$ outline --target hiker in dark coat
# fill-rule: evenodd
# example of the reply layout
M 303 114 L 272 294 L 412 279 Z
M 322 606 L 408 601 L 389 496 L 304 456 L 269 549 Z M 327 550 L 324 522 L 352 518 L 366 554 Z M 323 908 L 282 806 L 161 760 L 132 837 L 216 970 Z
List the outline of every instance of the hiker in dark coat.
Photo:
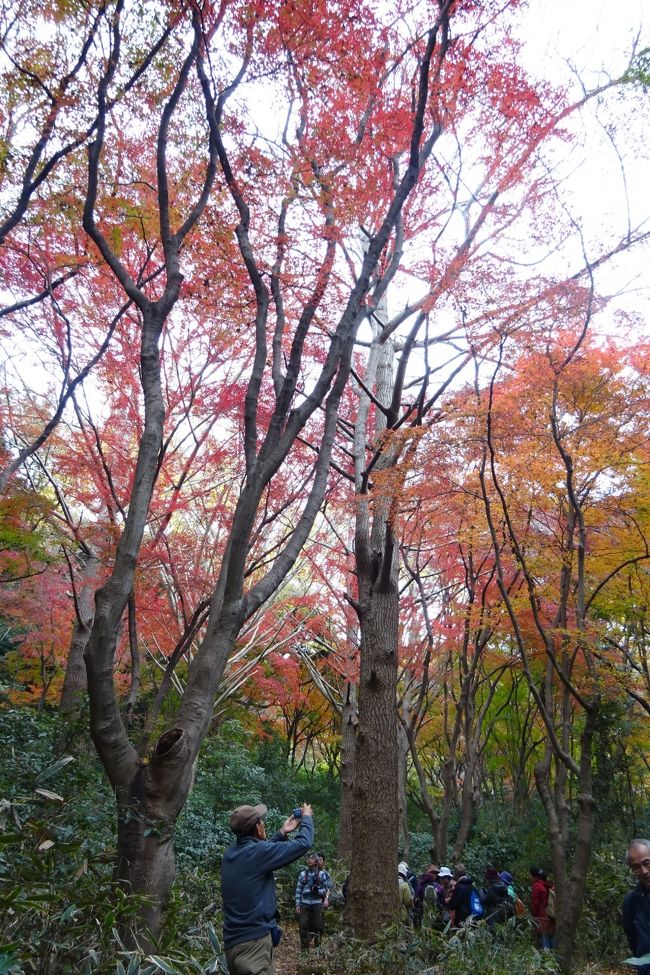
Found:
M 508 892 L 508 886 L 503 881 L 495 868 L 489 867 L 485 873 L 485 885 L 482 899 L 487 923 L 491 926 L 505 921 L 514 914 L 514 902 Z
M 633 956 L 638 958 L 650 953 L 650 841 L 642 839 L 634 839 L 628 847 L 627 856 L 628 865 L 638 881 L 636 886 L 625 896 L 623 904 L 622 923 Z M 650 975 L 650 963 L 635 968 L 638 975 Z
M 452 916 L 454 926 L 459 927 L 472 916 L 472 893 L 474 889 L 472 879 L 466 873 L 465 864 L 456 864 L 454 868 L 454 884 L 453 889 L 447 899 L 447 908 Z
M 267 840 L 264 818 L 267 812 L 267 806 L 260 804 L 239 806 L 230 816 L 230 826 L 236 836 L 236 842 L 225 851 L 222 862 L 221 874 L 224 921 L 223 926 L 225 954 L 230 975 L 273 975 L 272 951 L 279 938 L 280 930 L 277 925 L 277 909 L 273 871 L 299 859 L 311 845 L 314 834 L 311 805 L 303 804 L 301 818 L 290 816 L 277 833 Z M 297 838 L 289 840 L 287 835 L 299 827 Z

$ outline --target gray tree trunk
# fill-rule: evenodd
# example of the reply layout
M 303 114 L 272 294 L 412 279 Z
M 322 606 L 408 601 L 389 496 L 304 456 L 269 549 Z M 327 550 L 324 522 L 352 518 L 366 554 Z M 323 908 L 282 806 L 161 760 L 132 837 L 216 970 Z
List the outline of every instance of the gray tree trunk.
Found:
M 346 682 L 343 696 L 341 719 L 341 792 L 338 845 L 338 857 L 349 863 L 352 853 L 353 792 L 355 777 L 356 730 L 358 720 L 356 686 L 350 682 Z
M 399 826 L 399 846 L 402 851 L 404 860 L 409 861 L 410 855 L 410 835 L 408 819 L 407 796 L 407 761 L 409 753 L 409 742 L 402 723 L 398 722 L 397 728 L 398 740 L 398 804 Z
M 82 572 L 77 594 L 77 615 L 71 639 L 60 701 L 60 710 L 65 713 L 75 710 L 83 699 L 87 690 L 87 679 L 83 656 L 90 634 L 94 617 L 94 596 L 97 585 L 97 578 L 99 567 L 99 560 L 95 552 L 82 553 Z

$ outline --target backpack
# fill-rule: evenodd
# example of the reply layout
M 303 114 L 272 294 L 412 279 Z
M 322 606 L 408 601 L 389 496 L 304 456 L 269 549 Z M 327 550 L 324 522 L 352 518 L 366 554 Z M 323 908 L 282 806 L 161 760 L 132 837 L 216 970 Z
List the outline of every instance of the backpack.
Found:
M 546 914 L 548 918 L 554 920 L 556 916 L 555 897 L 555 890 L 551 887 L 548 892 L 548 899 L 546 907 Z
M 472 916 L 478 917 L 482 917 L 484 913 L 484 909 L 479 895 L 473 887 L 470 894 L 470 908 Z
M 501 905 L 501 914 L 503 921 L 512 918 L 515 914 L 515 902 L 508 892 L 506 891 L 502 898 Z
M 433 884 L 429 884 L 424 888 L 423 898 L 425 903 L 437 905 L 438 903 L 438 892 Z

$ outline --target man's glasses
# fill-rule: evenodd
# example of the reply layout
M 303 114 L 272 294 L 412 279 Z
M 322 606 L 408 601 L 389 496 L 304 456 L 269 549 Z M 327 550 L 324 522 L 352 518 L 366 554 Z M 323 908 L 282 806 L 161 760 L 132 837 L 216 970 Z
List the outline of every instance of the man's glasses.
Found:
M 650 869 L 650 858 L 646 858 L 640 862 L 636 862 L 629 865 L 632 872 L 637 873 L 643 870 Z

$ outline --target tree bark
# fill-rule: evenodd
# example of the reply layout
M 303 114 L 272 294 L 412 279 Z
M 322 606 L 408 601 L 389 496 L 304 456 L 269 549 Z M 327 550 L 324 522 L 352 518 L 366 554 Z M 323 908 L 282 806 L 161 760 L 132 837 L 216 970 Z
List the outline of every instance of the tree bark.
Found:
M 395 920 L 398 909 L 397 856 L 398 851 L 397 752 L 397 724 L 396 703 L 398 670 L 397 663 L 398 594 L 396 587 L 385 591 L 375 591 L 362 621 L 362 644 L 354 802 L 352 867 L 346 915 L 358 936 L 367 939 L 375 937 L 381 927 Z
M 341 770 L 340 774 L 341 792 L 339 823 L 338 852 L 338 857 L 349 863 L 352 853 L 353 791 L 355 779 L 356 732 L 358 719 L 356 693 L 356 686 L 350 682 L 346 682 L 342 705 L 341 722 Z
M 398 805 L 399 827 L 399 845 L 402 852 L 402 859 L 408 862 L 410 857 L 410 835 L 408 819 L 407 796 L 407 762 L 409 751 L 409 743 L 402 723 L 398 722 L 397 728 L 398 740 Z
M 390 522 L 391 494 L 378 491 L 371 506 L 365 469 L 365 444 L 386 429 L 386 415 L 379 411 L 369 420 L 369 396 L 364 391 L 360 397 L 355 433 L 355 480 L 358 493 L 355 532 L 355 560 L 358 590 L 357 612 L 360 632 L 359 716 L 356 741 L 355 782 L 353 791 L 352 862 L 346 915 L 359 937 L 373 939 L 382 926 L 395 920 L 398 909 L 397 859 L 399 835 L 398 776 L 398 728 L 397 707 L 399 595 L 397 583 L 397 551 Z M 393 342 L 379 343 L 379 330 L 375 327 L 375 338 L 369 355 L 365 389 L 375 389 L 379 403 L 390 403 L 393 392 Z M 381 457 L 375 469 L 391 467 L 396 458 L 388 449 Z
M 116 790 L 118 825 L 115 879 L 130 893 L 142 894 L 148 898 L 140 916 L 143 923 L 135 939 L 130 938 L 132 947 L 137 943 L 147 951 L 155 946 L 150 936 L 159 934 L 163 912 L 167 905 L 175 873 L 173 835 L 176 821 L 189 793 L 193 777 L 193 767 L 189 736 L 180 728 L 174 728 L 160 736 L 149 764 L 139 763 L 129 784 Z
M 550 781 L 551 762 L 540 763 L 535 772 L 536 784 L 547 815 L 551 858 L 556 894 L 556 916 L 555 949 L 564 972 L 571 970 L 575 945 L 575 934 L 584 906 L 588 871 L 594 832 L 595 806 L 592 789 L 593 737 L 599 707 L 595 703 L 585 716 L 585 723 L 580 739 L 580 755 L 577 802 L 578 810 L 575 825 L 575 837 L 571 838 L 569 810 L 564 789 L 552 789 Z M 556 773 L 560 771 L 556 760 Z
M 72 634 L 59 706 L 62 713 L 69 713 L 78 707 L 87 690 L 86 671 L 83 656 L 91 631 L 94 615 L 94 595 L 97 583 L 99 560 L 95 553 L 82 553 L 83 565 L 80 583 L 76 601 L 77 615 Z

